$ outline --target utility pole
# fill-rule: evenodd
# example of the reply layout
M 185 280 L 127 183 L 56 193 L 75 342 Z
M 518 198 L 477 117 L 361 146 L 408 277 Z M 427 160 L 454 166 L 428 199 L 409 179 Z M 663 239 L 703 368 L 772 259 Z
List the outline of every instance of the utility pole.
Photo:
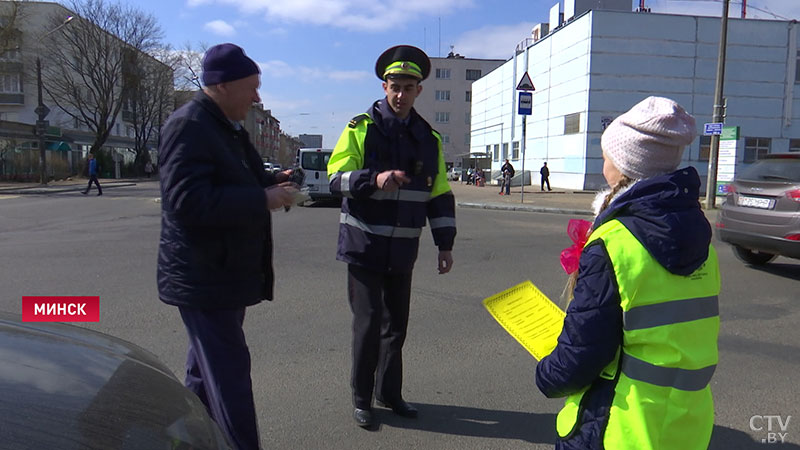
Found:
M 725 68 L 728 14 L 729 8 L 729 0 L 724 0 L 721 22 L 721 31 L 718 58 L 712 122 L 717 123 L 723 122 L 725 106 L 723 100 L 723 93 Z M 715 209 L 718 160 L 720 135 L 714 134 L 711 138 L 711 144 L 707 179 L 706 194 L 706 209 Z
M 40 171 L 40 183 L 45 186 L 48 182 L 46 166 L 46 156 L 45 137 L 49 124 L 45 119 L 51 110 L 43 103 L 42 92 L 43 88 L 41 68 L 41 61 L 40 52 L 41 40 L 58 30 L 72 21 L 73 16 L 68 16 L 60 25 L 37 38 L 37 51 L 36 62 L 37 84 L 37 106 L 34 111 L 37 115 L 37 120 L 34 128 L 35 134 L 38 139 Z

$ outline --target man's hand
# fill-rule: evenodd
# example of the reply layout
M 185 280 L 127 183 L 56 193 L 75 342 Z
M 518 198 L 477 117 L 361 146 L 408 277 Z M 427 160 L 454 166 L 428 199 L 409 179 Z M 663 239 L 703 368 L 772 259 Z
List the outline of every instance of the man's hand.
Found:
M 282 171 L 275 174 L 275 178 L 277 183 L 282 183 L 288 181 L 289 178 L 292 172 L 292 169 L 289 169 Z
M 439 274 L 444 274 L 448 273 L 451 269 L 453 264 L 453 260 L 452 256 L 451 251 L 439 251 L 438 256 L 438 270 Z
M 283 207 L 291 206 L 293 203 L 294 197 L 298 190 L 295 183 L 288 182 L 284 182 L 269 187 L 265 189 L 267 205 L 267 209 L 274 210 Z
M 407 177 L 404 171 L 398 170 L 390 170 L 379 173 L 376 179 L 376 182 L 378 189 L 391 192 L 392 191 L 396 191 L 401 186 L 410 182 L 412 180 Z

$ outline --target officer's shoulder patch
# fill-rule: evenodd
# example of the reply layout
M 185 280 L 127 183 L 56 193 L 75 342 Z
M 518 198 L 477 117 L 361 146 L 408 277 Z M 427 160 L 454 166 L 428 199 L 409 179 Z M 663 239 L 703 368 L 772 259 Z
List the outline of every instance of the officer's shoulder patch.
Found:
M 356 116 L 351 119 L 348 125 L 351 128 L 356 128 L 357 125 L 364 120 L 368 119 L 369 117 L 368 113 L 363 113 Z

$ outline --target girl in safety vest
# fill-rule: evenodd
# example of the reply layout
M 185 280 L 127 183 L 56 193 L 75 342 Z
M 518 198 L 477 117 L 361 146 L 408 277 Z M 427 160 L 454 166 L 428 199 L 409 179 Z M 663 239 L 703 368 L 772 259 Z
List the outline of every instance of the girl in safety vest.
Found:
M 713 429 L 714 411 L 709 383 L 717 364 L 719 269 L 715 251 L 711 245 L 711 228 L 699 205 L 700 178 L 693 167 L 677 169 L 684 149 L 696 136 L 695 119 L 680 106 L 668 98 L 648 97 L 612 122 L 601 138 L 604 161 L 603 174 L 611 189 L 599 194 L 595 202 L 596 216 L 565 291 L 569 302 L 563 328 L 554 351 L 536 366 L 536 384 L 547 397 L 566 397 L 565 405 L 557 417 L 557 449 L 707 449 Z

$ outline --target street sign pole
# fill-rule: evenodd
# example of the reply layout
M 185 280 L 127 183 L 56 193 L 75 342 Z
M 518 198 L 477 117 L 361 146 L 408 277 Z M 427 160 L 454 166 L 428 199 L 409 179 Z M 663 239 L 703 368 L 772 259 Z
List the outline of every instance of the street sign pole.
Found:
M 723 122 L 723 92 L 725 68 L 727 29 L 727 24 L 729 5 L 729 0 L 724 0 L 723 5 L 720 40 L 718 54 L 718 59 L 714 102 L 712 122 L 716 123 Z M 714 134 L 711 138 L 711 144 L 707 179 L 706 194 L 706 209 L 714 209 L 716 200 L 716 186 L 720 135 Z

